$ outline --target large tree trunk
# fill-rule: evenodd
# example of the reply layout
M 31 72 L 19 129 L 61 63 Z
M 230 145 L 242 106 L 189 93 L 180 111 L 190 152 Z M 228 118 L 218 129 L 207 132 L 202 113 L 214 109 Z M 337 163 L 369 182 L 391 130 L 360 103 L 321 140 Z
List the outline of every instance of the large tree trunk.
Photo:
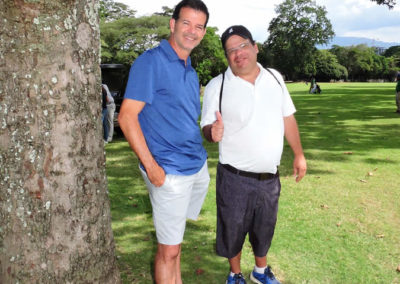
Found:
M 98 0 L 0 0 L 0 194 L 0 283 L 120 283 L 115 257 L 105 170 L 105 160 L 101 119 L 101 94 L 100 90 Z

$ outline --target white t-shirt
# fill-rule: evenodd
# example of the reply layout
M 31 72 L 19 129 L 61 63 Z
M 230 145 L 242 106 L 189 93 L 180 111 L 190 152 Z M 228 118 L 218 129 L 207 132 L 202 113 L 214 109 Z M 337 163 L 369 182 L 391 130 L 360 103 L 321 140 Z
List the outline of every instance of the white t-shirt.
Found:
M 229 66 L 226 72 L 223 90 L 221 111 L 224 124 L 224 135 L 219 144 L 219 161 L 223 164 L 229 164 L 234 167 L 241 170 L 262 173 L 276 173 L 281 157 L 283 149 L 284 125 L 283 118 L 292 115 L 296 110 L 282 77 L 276 70 L 270 69 L 282 85 L 279 85 L 276 79 L 259 64 L 260 72 L 254 85 L 233 74 Z M 216 120 L 215 112 L 219 110 L 219 97 L 222 79 L 222 74 L 210 80 L 205 89 L 203 101 L 201 127 L 211 124 Z

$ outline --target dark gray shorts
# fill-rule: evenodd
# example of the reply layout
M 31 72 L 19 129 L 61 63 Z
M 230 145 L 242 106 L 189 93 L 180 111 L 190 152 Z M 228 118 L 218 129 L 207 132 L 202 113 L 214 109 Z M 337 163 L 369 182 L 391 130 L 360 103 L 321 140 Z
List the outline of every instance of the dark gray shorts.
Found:
M 228 258 L 236 256 L 242 249 L 247 233 L 249 233 L 249 238 L 255 256 L 260 257 L 266 256 L 271 244 L 277 219 L 278 203 L 281 187 L 279 175 L 270 179 L 264 180 L 260 180 L 250 177 L 241 176 L 231 172 L 226 169 L 219 163 L 217 169 L 216 189 L 217 211 L 217 228 L 216 251 L 218 255 Z

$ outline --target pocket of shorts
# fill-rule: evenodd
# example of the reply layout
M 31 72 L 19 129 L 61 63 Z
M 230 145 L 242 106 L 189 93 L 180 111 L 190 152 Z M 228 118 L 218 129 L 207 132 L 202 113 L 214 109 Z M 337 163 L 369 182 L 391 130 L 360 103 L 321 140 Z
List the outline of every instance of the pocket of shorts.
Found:
M 162 188 L 167 185 L 168 185 L 168 181 L 170 178 L 168 174 L 166 174 L 164 182 L 161 186 L 158 187 L 151 183 L 151 182 L 148 177 L 146 170 L 145 172 L 139 165 L 139 168 L 143 176 L 147 181 L 145 182 L 147 182 L 153 186 L 153 187 L 157 189 Z
M 176 180 L 177 176 L 175 175 L 168 174 L 167 176 L 166 174 L 166 178 L 162 186 L 161 186 L 156 189 L 160 189 L 163 190 L 172 194 L 178 190 L 179 190 L 179 186 L 177 187 L 176 187 L 177 185 Z M 179 182 L 178 183 L 179 185 Z
M 170 175 L 166 174 L 165 177 L 164 183 L 160 186 L 157 188 L 163 188 L 167 186 L 168 186 L 170 177 Z

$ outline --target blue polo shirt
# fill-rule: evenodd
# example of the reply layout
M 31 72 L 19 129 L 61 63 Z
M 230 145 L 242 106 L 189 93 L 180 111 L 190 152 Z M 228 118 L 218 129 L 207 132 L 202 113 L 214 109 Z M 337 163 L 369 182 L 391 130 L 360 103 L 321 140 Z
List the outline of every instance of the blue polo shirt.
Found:
M 145 106 L 139 115 L 139 120 L 145 139 L 150 151 L 157 162 L 167 174 L 184 175 L 189 175 L 197 173 L 203 165 L 207 157 L 206 151 L 202 145 L 202 139 L 197 121 L 200 114 L 200 96 L 199 83 L 196 71 L 192 68 L 190 58 L 187 59 L 187 66 L 177 55 L 167 40 L 162 40 L 159 46 L 145 52 L 137 58 L 131 68 L 124 98 L 146 102 Z

